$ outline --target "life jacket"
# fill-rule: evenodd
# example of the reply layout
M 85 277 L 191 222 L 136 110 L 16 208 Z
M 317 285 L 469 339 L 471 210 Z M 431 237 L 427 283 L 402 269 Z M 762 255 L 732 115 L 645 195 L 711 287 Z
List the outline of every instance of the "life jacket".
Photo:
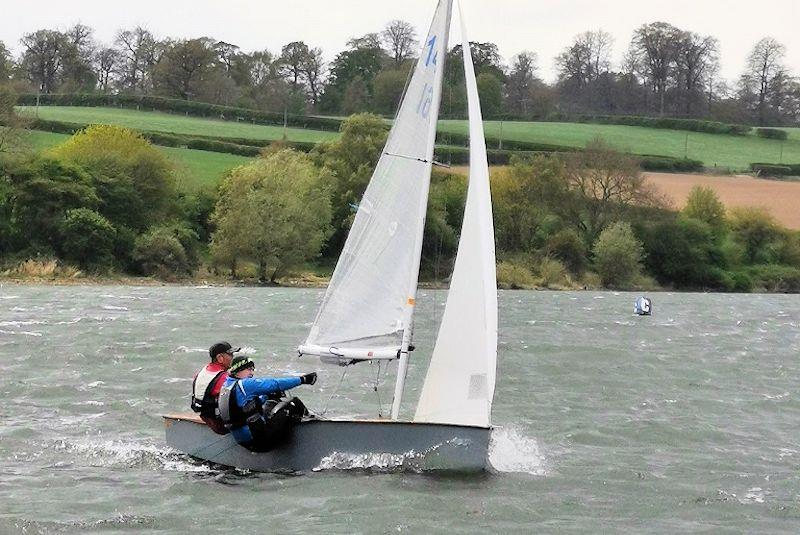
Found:
M 208 370 L 208 365 L 198 372 L 194 379 L 192 390 L 191 407 L 193 411 L 208 418 L 214 418 L 218 417 L 218 403 L 217 399 L 213 394 L 214 388 L 218 381 L 222 380 L 222 376 L 228 373 L 224 370 L 216 372 Z
M 237 404 L 234 390 L 238 388 L 245 397 L 246 393 L 238 378 L 231 383 L 223 386 L 220 392 L 218 404 L 219 406 L 219 417 L 227 428 L 233 430 L 247 425 L 251 416 L 261 416 L 262 405 L 258 395 L 248 401 L 241 407 Z

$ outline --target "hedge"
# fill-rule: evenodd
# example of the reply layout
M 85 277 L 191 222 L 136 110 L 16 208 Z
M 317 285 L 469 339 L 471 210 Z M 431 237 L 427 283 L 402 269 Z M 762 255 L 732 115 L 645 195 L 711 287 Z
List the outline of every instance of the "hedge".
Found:
M 784 130 L 772 128 L 756 128 L 756 135 L 759 137 L 770 139 L 784 140 L 788 139 L 788 132 Z
M 287 126 L 328 131 L 339 131 L 343 120 L 338 118 L 297 115 L 285 115 L 281 112 L 271 112 L 211 104 L 200 102 L 151 96 L 90 94 L 43 94 L 38 96 L 40 105 L 61 106 L 116 107 L 167 112 L 232 121 L 243 121 L 261 124 L 283 125 L 285 118 Z M 37 94 L 19 94 L 17 105 L 34 106 L 37 102 Z
M 793 175 L 800 175 L 800 164 L 792 165 L 761 163 L 751 163 L 750 166 L 751 170 L 760 176 L 768 176 L 779 177 Z
M 699 171 L 703 170 L 703 162 L 697 160 L 672 158 L 668 157 L 654 156 L 647 155 L 640 158 L 640 165 L 642 169 L 649 171 L 684 172 Z

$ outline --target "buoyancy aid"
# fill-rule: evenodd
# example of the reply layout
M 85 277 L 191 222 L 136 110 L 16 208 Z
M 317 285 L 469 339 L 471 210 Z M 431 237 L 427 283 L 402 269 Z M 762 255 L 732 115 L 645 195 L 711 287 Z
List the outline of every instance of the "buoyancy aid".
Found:
M 206 365 L 195 377 L 193 383 L 191 403 L 191 407 L 193 411 L 203 416 L 210 418 L 218 417 L 218 403 L 217 399 L 213 394 L 214 387 L 220 381 L 224 381 L 223 375 L 228 375 L 224 369 L 219 371 L 209 370 Z
M 256 396 L 245 403 L 243 407 L 239 407 L 236 401 L 235 390 L 237 387 L 243 396 L 247 395 L 238 378 L 229 384 L 223 386 L 220 392 L 219 399 L 219 417 L 228 429 L 237 429 L 247 424 L 250 417 L 255 415 L 260 416 L 262 411 L 262 404 L 259 396 Z

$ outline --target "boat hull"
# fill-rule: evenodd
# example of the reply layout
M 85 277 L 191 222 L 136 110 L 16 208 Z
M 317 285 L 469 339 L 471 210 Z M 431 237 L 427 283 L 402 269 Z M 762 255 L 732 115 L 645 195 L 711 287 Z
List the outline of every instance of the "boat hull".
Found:
M 284 472 L 305 471 L 330 468 L 408 468 L 414 470 L 482 471 L 486 469 L 488 448 L 491 429 L 471 426 L 371 420 L 334 420 L 314 419 L 298 423 L 286 444 L 269 452 L 254 453 L 238 445 L 230 435 L 219 436 L 194 415 L 165 415 L 166 441 L 169 446 L 200 460 L 247 470 L 266 472 Z

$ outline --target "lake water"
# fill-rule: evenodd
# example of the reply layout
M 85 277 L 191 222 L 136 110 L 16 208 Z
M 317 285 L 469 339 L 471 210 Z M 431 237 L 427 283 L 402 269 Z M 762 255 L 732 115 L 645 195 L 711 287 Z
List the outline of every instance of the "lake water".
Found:
M 389 410 L 395 371 L 364 364 L 347 371 L 294 356 L 294 347 L 304 339 L 323 291 L 314 289 L 148 287 L 67 287 L 1 286 L 0 299 L 0 533 L 224 533 L 233 528 L 242 533 L 489 533 L 620 532 L 799 533 L 800 529 L 800 300 L 796 295 L 653 294 L 654 316 L 638 317 L 631 313 L 636 294 L 603 292 L 500 292 L 500 353 L 489 473 L 473 476 L 446 476 L 405 472 L 383 458 L 345 460 L 342 465 L 300 475 L 257 474 L 210 468 L 165 447 L 161 413 L 187 410 L 192 373 L 207 361 L 206 348 L 220 338 L 246 347 L 258 364 L 257 373 L 286 374 L 318 370 L 321 380 L 299 393 L 312 409 L 332 415 L 376 416 Z M 402 413 L 412 415 L 445 296 L 443 291 L 420 291 L 416 341 Z

